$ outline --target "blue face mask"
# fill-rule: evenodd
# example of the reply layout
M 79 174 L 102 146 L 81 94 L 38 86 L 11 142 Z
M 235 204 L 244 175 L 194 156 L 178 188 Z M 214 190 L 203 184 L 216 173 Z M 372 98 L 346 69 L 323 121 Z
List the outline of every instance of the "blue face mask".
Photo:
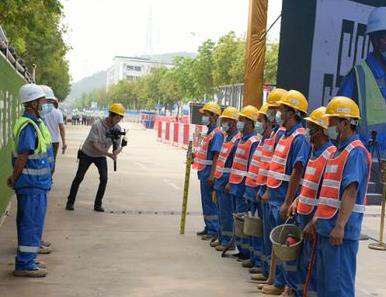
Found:
M 245 123 L 240 121 L 238 121 L 237 124 L 237 128 L 239 132 L 243 132 L 245 125 Z
M 40 113 L 40 115 L 44 116 L 51 112 L 53 108 L 53 105 L 49 103 L 44 104 L 42 105 L 42 109 Z
M 328 128 L 328 137 L 332 140 L 337 140 L 338 138 L 339 133 L 337 128 L 336 126 L 332 126 Z
M 202 124 L 207 126 L 211 123 L 210 122 L 209 116 L 202 116 L 201 120 Z
M 227 122 L 225 122 L 221 124 L 222 129 L 224 132 L 228 132 L 230 128 L 230 124 Z
M 258 134 L 263 135 L 263 134 L 265 130 L 263 124 L 264 123 L 262 123 L 258 121 L 257 121 L 255 125 L 255 130 Z

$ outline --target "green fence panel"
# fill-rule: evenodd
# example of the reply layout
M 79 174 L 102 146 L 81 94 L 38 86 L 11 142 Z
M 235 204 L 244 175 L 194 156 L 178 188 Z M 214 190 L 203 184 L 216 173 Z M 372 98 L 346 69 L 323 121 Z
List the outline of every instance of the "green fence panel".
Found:
M 12 171 L 11 159 L 12 139 L 12 129 L 17 118 L 21 110 L 21 107 L 18 102 L 18 94 L 19 88 L 26 82 L 15 70 L 5 58 L 4 55 L 0 54 L 0 217 L 3 215 L 11 197 L 12 191 L 7 185 L 6 181 Z

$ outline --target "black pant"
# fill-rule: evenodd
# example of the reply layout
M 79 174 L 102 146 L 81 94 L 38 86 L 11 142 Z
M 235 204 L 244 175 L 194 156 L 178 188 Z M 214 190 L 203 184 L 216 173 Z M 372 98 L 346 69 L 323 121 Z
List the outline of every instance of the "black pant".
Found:
M 100 182 L 99 185 L 94 204 L 94 208 L 102 205 L 102 201 L 105 191 L 107 183 L 108 177 L 108 170 L 106 157 L 91 157 L 87 155 L 82 152 L 80 152 L 79 164 L 77 172 L 75 177 L 72 183 L 70 193 L 68 197 L 68 204 L 74 204 L 79 187 L 79 186 L 83 179 L 90 165 L 94 163 L 98 170 L 100 178 Z

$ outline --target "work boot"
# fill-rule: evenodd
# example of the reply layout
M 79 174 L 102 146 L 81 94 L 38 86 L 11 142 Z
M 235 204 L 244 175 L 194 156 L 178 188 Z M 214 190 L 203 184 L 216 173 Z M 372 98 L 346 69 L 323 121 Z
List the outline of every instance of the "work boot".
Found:
M 220 244 L 221 245 L 217 245 L 215 248 L 216 251 L 221 251 L 221 252 L 225 250 L 226 246 L 224 246 Z
M 212 247 L 216 247 L 220 245 L 220 242 L 217 240 L 210 242 L 210 246 Z
M 208 241 L 213 239 L 214 237 L 214 235 L 213 235 L 208 234 L 204 235 L 200 238 L 203 240 Z
M 205 229 L 196 233 L 197 236 L 203 236 L 208 234 L 207 230 Z
M 258 274 L 252 274 L 251 276 L 251 280 L 256 281 L 266 281 L 267 279 L 267 277 L 260 273 L 256 273 Z
M 104 212 L 105 211 L 103 207 L 101 206 L 94 206 L 94 211 L 99 212 Z
M 65 209 L 69 211 L 74 211 L 74 204 L 70 203 L 67 202 Z
M 261 273 L 261 268 L 259 267 L 253 267 L 249 269 L 249 273 L 254 274 L 255 274 Z
M 286 286 L 283 292 L 280 296 L 281 297 L 296 297 L 296 295 L 293 289 L 287 286 Z
M 47 269 L 47 264 L 44 262 L 40 260 L 35 260 L 35 263 L 38 267 L 39 268 L 43 269 Z
M 263 294 L 272 295 L 281 295 L 283 293 L 284 289 L 284 287 L 282 288 L 275 287 L 274 285 L 264 285 L 262 290 Z
M 247 268 L 252 268 L 254 265 L 254 263 L 249 259 L 242 261 L 242 267 Z
M 51 242 L 45 241 L 42 240 L 41 243 L 42 246 L 50 247 L 51 246 Z
M 249 257 L 247 257 L 244 255 L 240 253 L 238 253 L 231 256 L 234 258 L 239 262 L 241 262 L 245 260 L 249 259 Z
M 52 248 L 50 247 L 44 246 L 40 246 L 39 251 L 38 253 L 41 254 L 50 254 L 52 252 Z
M 13 275 L 19 277 L 30 277 L 35 278 L 44 277 L 47 275 L 48 271 L 45 269 L 38 267 L 32 270 L 15 270 L 13 271 Z

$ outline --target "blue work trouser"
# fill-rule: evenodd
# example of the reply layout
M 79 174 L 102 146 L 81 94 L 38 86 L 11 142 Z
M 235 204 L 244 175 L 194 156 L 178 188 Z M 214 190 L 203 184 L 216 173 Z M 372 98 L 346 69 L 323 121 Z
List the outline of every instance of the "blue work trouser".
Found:
M 270 208 L 269 203 L 265 203 L 261 202 L 262 213 L 263 227 L 263 235 L 262 240 L 263 244 L 262 251 L 262 274 L 267 277 L 268 277 L 271 258 L 272 248 L 272 244 L 270 240 L 270 235 L 271 227 L 269 219 L 270 219 Z
M 233 204 L 233 199 L 231 195 L 223 189 L 219 190 L 216 190 L 218 200 L 219 212 L 219 225 L 220 223 L 219 232 L 219 240 L 221 245 L 226 246 L 232 238 L 233 234 L 233 211 L 234 213 Z
M 255 267 L 262 267 L 262 247 L 263 241 L 262 237 L 258 238 L 260 237 L 251 236 L 250 238 L 251 244 L 251 253 L 250 257 L 252 262 L 253 262 Z M 261 218 L 261 211 L 262 213 L 260 202 L 259 203 L 256 199 L 253 201 L 249 200 L 250 207 L 250 211 L 252 215 L 253 216 L 257 216 Z
M 39 251 L 44 225 L 45 218 L 47 207 L 47 193 L 42 194 L 30 194 L 32 195 L 17 194 L 17 220 L 18 246 L 17 254 L 15 260 L 15 270 L 32 270 L 36 268 L 35 260 Z
M 205 229 L 209 235 L 217 235 L 219 230 L 219 226 L 218 205 L 214 202 L 212 198 L 213 191 L 213 187 L 208 184 L 207 178 L 203 177 L 200 180 L 201 199 L 204 219 L 205 225 Z
M 355 286 L 356 264 L 356 259 L 359 246 L 359 242 L 352 240 L 344 240 L 342 245 L 332 246 L 329 242 L 329 238 L 319 235 L 318 240 L 318 257 L 317 255 L 318 266 L 317 297 L 328 297 L 332 296 L 337 297 L 355 297 Z
M 275 228 L 275 227 L 284 223 L 280 215 L 280 207 L 269 203 L 269 218 L 270 228 L 271 230 Z M 286 283 L 285 278 L 285 274 L 283 264 L 280 260 L 276 258 L 276 271 L 274 285 L 278 288 L 282 288 L 284 287 Z
M 241 238 L 236 236 L 235 235 L 235 239 L 237 247 L 240 253 L 244 256 L 249 258 L 250 256 L 250 242 L 248 237 Z M 232 194 L 235 204 L 235 213 L 247 213 L 249 210 L 249 206 L 245 198 L 233 195 Z

